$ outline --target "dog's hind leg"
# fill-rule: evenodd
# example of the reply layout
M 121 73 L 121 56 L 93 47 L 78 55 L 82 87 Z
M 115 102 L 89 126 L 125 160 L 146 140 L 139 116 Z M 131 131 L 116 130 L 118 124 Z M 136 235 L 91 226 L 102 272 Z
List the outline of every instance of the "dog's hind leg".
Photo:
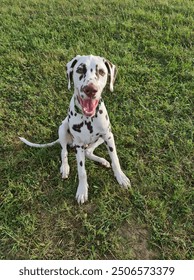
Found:
M 108 168 L 110 167 L 110 163 L 105 159 L 97 156 L 93 154 L 95 148 L 96 148 L 105 141 L 101 138 L 99 138 L 98 141 L 91 145 L 86 149 L 86 157 L 97 162 L 98 162 L 104 166 Z
M 60 171 L 62 175 L 63 180 L 64 179 L 68 178 L 70 169 L 68 162 L 68 156 L 67 145 L 72 143 L 72 138 L 68 130 L 69 126 L 68 125 L 67 117 L 62 123 L 60 127 L 59 128 L 58 132 L 59 136 L 59 140 L 62 148 L 61 155 L 61 164 Z

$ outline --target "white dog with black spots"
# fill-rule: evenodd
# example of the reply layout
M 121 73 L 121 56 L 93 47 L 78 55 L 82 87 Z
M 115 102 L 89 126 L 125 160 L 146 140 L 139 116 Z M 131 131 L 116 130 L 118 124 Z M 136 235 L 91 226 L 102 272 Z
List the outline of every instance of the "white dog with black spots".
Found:
M 32 147 L 46 147 L 51 146 L 59 142 L 62 146 L 61 159 L 62 162 L 60 170 L 64 179 L 68 178 L 70 169 L 68 162 L 68 156 L 67 145 L 75 146 L 79 181 L 76 196 L 77 201 L 82 204 L 88 200 L 88 187 L 87 176 L 85 166 L 85 157 L 98 162 L 106 167 L 110 167 L 109 162 L 103 158 L 97 156 L 93 154 L 95 148 L 104 142 L 107 147 L 111 159 L 111 163 L 114 174 L 118 182 L 122 187 L 127 188 L 130 186 L 130 181 L 122 171 L 120 165 L 116 150 L 114 138 L 106 108 L 101 96 L 103 90 L 107 83 L 109 77 L 110 91 L 113 91 L 113 86 L 116 75 L 116 67 L 109 61 L 102 57 L 90 55 L 88 56 L 82 56 L 78 55 L 69 62 L 67 64 L 68 89 L 70 89 L 72 80 L 74 84 L 74 93 L 71 100 L 67 117 L 65 119 L 60 126 L 58 131 L 59 137 L 56 141 L 46 144 L 38 144 L 32 143 L 21 137 L 20 140 Z

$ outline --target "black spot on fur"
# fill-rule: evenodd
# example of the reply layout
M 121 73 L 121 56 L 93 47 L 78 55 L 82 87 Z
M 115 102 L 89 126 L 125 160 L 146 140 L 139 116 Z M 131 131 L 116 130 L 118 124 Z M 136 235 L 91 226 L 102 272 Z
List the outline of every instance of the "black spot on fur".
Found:
M 72 70 L 69 74 L 70 81 L 74 80 L 73 79 L 73 72 Z M 79 60 L 76 59 L 72 62 L 71 67 L 72 68 L 73 68 L 77 62 Z M 68 78 L 68 73 L 67 76 Z
M 79 75 L 80 74 L 79 80 L 81 80 L 86 77 L 87 68 L 85 64 L 83 63 L 81 63 L 78 67 L 76 71 Z
M 72 68 L 73 68 L 77 62 L 79 60 L 76 59 L 72 62 L 71 67 Z
M 81 148 L 83 152 L 84 146 L 82 145 L 83 146 L 78 145 L 75 145 L 76 150 Z
M 69 74 L 69 78 L 71 82 L 73 79 L 73 72 L 72 70 Z M 68 78 L 68 75 L 67 76 Z
M 113 152 L 113 148 L 111 147 L 109 147 L 109 149 L 112 153 Z
M 85 64 L 83 64 L 83 74 L 85 75 L 87 71 L 87 68 Z
M 80 166 L 83 166 L 83 162 L 81 160 L 80 162 Z
M 103 112 L 103 110 L 99 110 L 99 113 L 102 114 Z
M 86 124 L 87 128 L 90 132 L 91 134 L 93 132 L 93 128 L 90 121 L 86 122 L 88 121 L 85 121 L 85 126 Z
M 98 80 L 99 78 L 99 76 L 98 65 L 96 65 L 96 72 L 95 73 Z
M 108 115 L 105 116 L 106 120 L 108 120 Z
M 74 116 L 77 116 L 77 113 L 75 113 Z
M 67 130 L 67 131 L 70 135 L 70 130 L 68 129 Z
M 71 110 L 70 114 L 73 116 L 73 112 Z
M 81 128 L 83 127 L 83 122 L 79 124 L 74 124 L 72 127 L 72 129 L 78 132 L 81 132 Z

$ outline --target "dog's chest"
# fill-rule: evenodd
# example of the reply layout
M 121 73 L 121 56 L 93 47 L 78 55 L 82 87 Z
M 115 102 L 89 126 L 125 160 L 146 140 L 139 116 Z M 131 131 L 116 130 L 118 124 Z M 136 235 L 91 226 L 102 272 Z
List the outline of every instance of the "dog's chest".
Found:
M 70 132 L 73 137 L 73 144 L 76 145 L 88 145 L 95 142 L 100 137 L 107 133 L 108 130 L 110 126 L 110 124 L 108 116 L 106 110 L 97 112 L 96 116 L 92 117 L 86 117 L 70 109 L 69 111 L 68 118 L 69 128 Z

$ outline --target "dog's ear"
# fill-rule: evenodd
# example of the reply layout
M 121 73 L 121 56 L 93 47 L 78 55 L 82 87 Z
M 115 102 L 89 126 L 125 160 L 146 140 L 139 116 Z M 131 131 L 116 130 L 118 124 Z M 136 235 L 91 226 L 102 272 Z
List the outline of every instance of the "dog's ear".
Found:
M 77 55 L 77 56 L 72 59 L 72 60 L 68 62 L 66 66 L 67 72 L 68 86 L 68 90 L 70 90 L 71 86 L 71 85 L 73 70 L 74 67 L 80 57 L 80 55 Z
M 106 59 L 104 59 L 104 62 L 108 70 L 108 73 L 110 77 L 110 91 L 113 92 L 113 88 L 114 82 L 116 78 L 117 71 L 116 66 Z

